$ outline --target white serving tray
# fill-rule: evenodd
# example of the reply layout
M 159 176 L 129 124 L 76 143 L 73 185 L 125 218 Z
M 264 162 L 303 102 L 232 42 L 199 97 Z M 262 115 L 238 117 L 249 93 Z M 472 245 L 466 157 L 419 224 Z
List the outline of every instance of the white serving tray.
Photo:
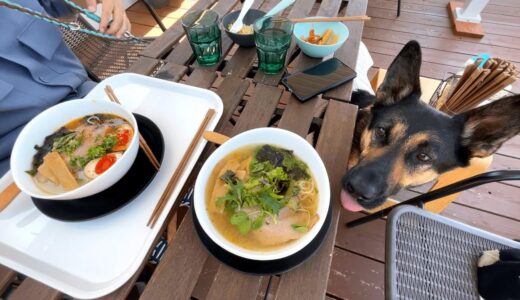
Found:
M 185 85 L 134 74 L 120 74 L 104 80 L 84 98 L 108 100 L 103 91 L 106 84 L 110 84 L 123 105 L 132 111 L 148 117 L 154 121 L 162 131 L 165 143 L 164 157 L 160 171 L 145 191 L 127 205 L 113 213 L 94 220 L 79 222 L 64 222 L 51 219 L 38 211 L 28 196 L 21 193 L 0 215 L 0 264 L 8 267 L 76 298 L 96 298 L 108 294 L 123 285 L 137 270 L 146 256 L 188 176 L 206 144 L 203 139 L 199 142 L 166 206 L 153 229 L 145 226 L 166 185 L 196 132 L 209 108 L 216 109 L 216 114 L 208 126 L 208 130 L 214 129 L 222 114 L 223 106 L 220 97 L 210 91 Z M 0 181 L 0 191 L 12 182 L 12 177 L 9 171 Z

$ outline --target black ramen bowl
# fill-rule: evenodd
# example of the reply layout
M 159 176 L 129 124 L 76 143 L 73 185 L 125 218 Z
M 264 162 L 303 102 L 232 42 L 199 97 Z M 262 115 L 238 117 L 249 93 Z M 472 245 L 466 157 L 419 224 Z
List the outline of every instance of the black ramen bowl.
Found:
M 229 31 L 230 25 L 234 23 L 241 11 L 239 10 L 228 13 L 222 19 L 222 25 L 225 32 L 230 37 L 232 41 L 242 47 L 255 47 L 254 35 L 253 33 L 249 34 L 243 34 L 233 33 Z M 243 20 L 243 25 L 252 25 L 258 19 L 264 16 L 265 12 L 255 9 L 250 9 L 246 14 Z

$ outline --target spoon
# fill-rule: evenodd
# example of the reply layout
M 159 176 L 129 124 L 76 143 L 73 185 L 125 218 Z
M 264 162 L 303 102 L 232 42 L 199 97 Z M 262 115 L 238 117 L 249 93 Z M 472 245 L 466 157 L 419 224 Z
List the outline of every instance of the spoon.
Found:
M 289 6 L 295 2 L 295 0 L 283 0 L 279 3 L 264 15 L 262 23 L 260 27 L 262 31 L 263 30 L 268 26 L 271 24 L 271 18 L 282 11 Z
M 296 1 L 294 0 L 283 0 L 279 3 L 269 11 L 266 13 L 264 17 L 271 17 L 279 13 L 289 6 L 293 4 Z
M 243 19 L 248 11 L 252 5 L 254 1 L 255 0 L 245 0 L 239 15 L 237 19 L 232 26 L 229 31 L 233 33 L 237 33 L 243 26 Z

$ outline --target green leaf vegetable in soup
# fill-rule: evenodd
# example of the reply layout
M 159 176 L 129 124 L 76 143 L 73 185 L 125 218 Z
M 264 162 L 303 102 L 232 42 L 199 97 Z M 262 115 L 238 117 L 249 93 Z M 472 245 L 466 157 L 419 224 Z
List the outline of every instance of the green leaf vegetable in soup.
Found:
M 268 145 L 241 148 L 230 154 L 217 164 L 210 178 L 206 193 L 209 217 L 219 232 L 228 240 L 238 246 L 252 250 L 269 250 L 278 248 L 298 239 L 311 229 L 319 218 L 317 213 L 318 201 L 318 191 L 314 180 L 309 172 L 306 164 L 295 156 L 291 151 Z
M 76 119 L 68 123 L 52 134 L 46 137 L 41 146 L 35 145 L 37 152 L 33 158 L 31 170 L 27 171 L 32 177 L 38 187 L 49 194 L 58 194 L 75 189 L 100 175 L 111 167 L 122 155 L 129 145 L 135 131 L 127 120 L 115 115 L 107 114 L 95 114 Z

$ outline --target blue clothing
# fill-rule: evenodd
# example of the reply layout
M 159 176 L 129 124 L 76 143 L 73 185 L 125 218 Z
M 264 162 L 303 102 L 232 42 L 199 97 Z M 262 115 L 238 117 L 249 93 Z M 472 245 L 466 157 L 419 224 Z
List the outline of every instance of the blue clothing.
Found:
M 65 44 L 58 28 L 54 25 L 0 5 L 0 27 L 2 32 L 0 39 L 0 177 L 9 169 L 9 157 L 15 140 L 25 124 L 42 111 L 64 100 L 84 97 L 96 84 L 89 80 L 86 71 L 77 58 Z M 16 3 L 34 10 L 47 13 L 54 16 L 62 15 L 68 11 L 65 4 L 59 0 L 16 0 Z

